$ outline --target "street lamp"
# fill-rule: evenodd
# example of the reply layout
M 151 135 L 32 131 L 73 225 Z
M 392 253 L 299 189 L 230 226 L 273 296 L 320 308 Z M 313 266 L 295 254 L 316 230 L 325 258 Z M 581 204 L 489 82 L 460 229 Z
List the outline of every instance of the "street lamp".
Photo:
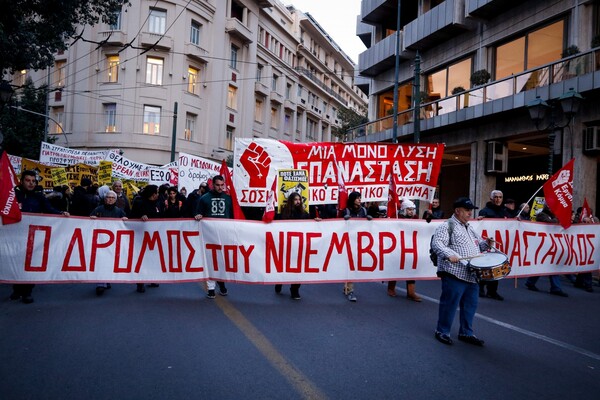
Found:
M 584 98 L 577 92 L 572 87 L 567 92 L 562 95 L 556 100 L 546 102 L 537 96 L 535 100 L 531 101 L 527 106 L 530 116 L 535 125 L 536 129 L 541 132 L 548 131 L 549 147 L 548 173 L 551 177 L 553 173 L 554 144 L 557 132 L 561 132 L 563 128 L 569 126 L 579 109 L 580 102 Z M 566 120 L 563 124 L 559 123 L 563 118 L 558 119 L 558 104 Z M 543 125 L 548 113 L 549 116 L 547 125 Z

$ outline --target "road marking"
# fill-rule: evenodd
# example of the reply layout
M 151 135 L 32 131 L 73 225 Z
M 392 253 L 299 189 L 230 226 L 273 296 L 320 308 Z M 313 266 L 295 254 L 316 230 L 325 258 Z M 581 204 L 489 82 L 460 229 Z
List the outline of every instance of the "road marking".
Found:
M 246 337 L 259 351 L 269 362 L 274 368 L 280 372 L 283 376 L 295 389 L 304 399 L 317 400 L 326 400 L 327 396 L 323 393 L 300 371 L 291 364 L 271 343 L 249 320 L 228 301 L 222 298 L 217 298 L 215 303 L 223 312 L 240 330 Z
M 488 322 L 516 332 L 518 332 L 527 336 L 544 341 L 562 348 L 582 355 L 600 361 L 600 355 L 594 353 L 579 347 L 533 332 L 495 319 L 476 312 L 475 316 Z M 439 304 L 439 300 L 424 295 L 420 295 L 423 299 Z

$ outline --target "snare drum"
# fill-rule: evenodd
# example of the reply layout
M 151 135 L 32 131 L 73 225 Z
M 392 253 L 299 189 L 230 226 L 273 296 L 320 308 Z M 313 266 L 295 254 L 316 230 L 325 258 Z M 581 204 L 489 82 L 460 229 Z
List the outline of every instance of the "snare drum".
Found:
M 483 253 L 481 256 L 474 258 L 469 262 L 468 267 L 476 273 L 478 280 L 483 281 L 495 281 L 503 278 L 510 274 L 511 270 L 507 255 L 499 251 Z

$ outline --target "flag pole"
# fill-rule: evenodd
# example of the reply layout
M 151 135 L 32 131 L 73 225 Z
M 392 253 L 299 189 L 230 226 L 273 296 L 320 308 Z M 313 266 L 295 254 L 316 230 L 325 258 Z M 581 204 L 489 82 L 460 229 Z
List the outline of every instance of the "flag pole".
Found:
M 543 184 L 524 204 L 519 211 L 519 212 L 515 218 L 518 219 L 522 212 L 526 204 L 528 204 L 538 193 L 543 187 Z

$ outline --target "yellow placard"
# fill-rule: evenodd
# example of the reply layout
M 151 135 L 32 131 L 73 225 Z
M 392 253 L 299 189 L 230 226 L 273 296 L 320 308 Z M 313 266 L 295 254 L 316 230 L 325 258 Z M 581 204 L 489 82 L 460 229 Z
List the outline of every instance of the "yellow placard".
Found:
M 59 168 L 54 168 L 50 169 L 53 183 L 53 186 L 59 186 L 68 185 L 67 174 L 66 170 L 62 167 L 57 167 Z
M 278 210 L 280 214 L 282 210 L 287 202 L 287 199 L 291 193 L 295 192 L 299 193 L 302 197 L 305 210 L 309 213 L 308 197 L 309 199 L 309 180 L 308 171 L 300 169 L 281 169 L 277 171 L 277 188 Z
M 97 177 L 98 179 L 98 183 L 100 186 L 105 185 L 112 185 L 112 161 L 100 161 L 98 169 L 98 173 Z
M 531 221 L 536 221 L 536 217 L 537 213 L 541 211 L 544 207 L 545 203 L 545 198 L 543 197 L 535 197 L 530 212 L 530 217 Z

